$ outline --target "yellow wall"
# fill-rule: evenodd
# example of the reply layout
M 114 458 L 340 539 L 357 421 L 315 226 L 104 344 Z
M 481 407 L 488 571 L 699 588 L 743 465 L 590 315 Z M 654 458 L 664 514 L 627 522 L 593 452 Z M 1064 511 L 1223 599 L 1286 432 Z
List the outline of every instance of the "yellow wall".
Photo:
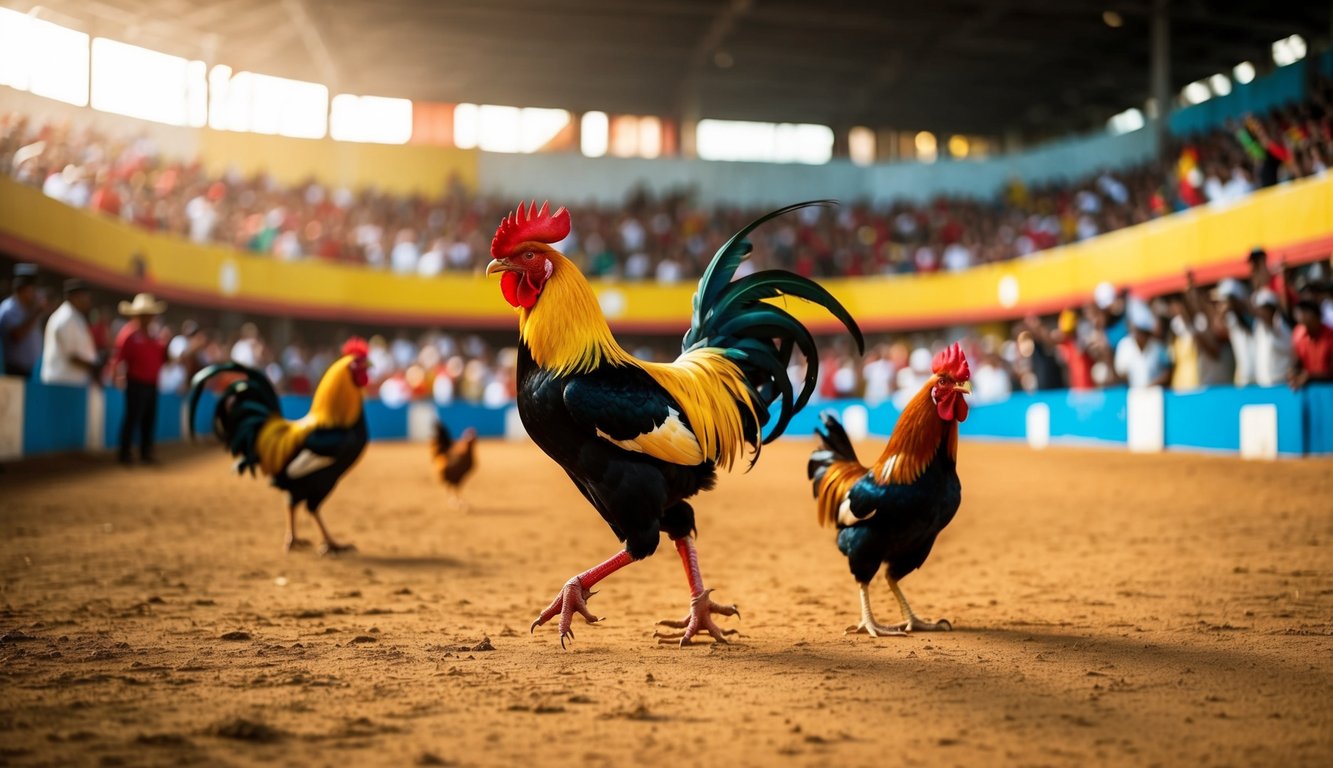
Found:
M 475 276 L 403 277 L 362 268 L 307 261 L 291 263 L 216 246 L 198 246 L 178 237 L 149 233 L 110 218 L 71 208 L 44 197 L 39 191 L 0 178 L 0 248 L 62 272 L 84 276 L 122 291 L 138 289 L 132 263 L 138 254 L 151 277 L 147 288 L 178 302 L 305 317 L 397 324 L 513 328 L 514 314 L 501 298 L 497 281 Z M 1260 192 L 1228 210 L 1199 209 L 1025 259 L 977 268 L 960 274 L 829 280 L 823 282 L 869 330 L 920 328 L 1017 316 L 1026 311 L 1051 311 L 1069 303 L 1085 301 L 1097 283 L 1106 279 L 1119 285 L 1166 286 L 1192 267 L 1207 277 L 1242 270 L 1244 254 L 1256 243 L 1300 261 L 1328 255 L 1333 249 L 1333 179 L 1304 181 Z M 693 284 L 672 287 L 599 283 L 596 290 L 625 310 L 611 319 L 618 327 L 676 333 L 688 326 Z M 797 316 L 826 331 L 834 328 L 822 312 L 798 301 L 791 307 Z M 1010 277 L 1017 287 L 1017 304 L 1001 305 L 1000 283 Z
M 449 177 L 456 175 L 469 188 L 476 189 L 478 156 L 475 151 L 424 145 L 394 145 L 342 142 L 329 139 L 311 140 L 238 132 L 205 129 L 199 131 L 200 160 L 209 171 L 216 175 L 234 166 L 247 175 L 265 171 L 284 184 L 300 183 L 314 176 L 325 183 L 345 185 L 354 189 L 372 187 L 396 193 L 439 195 Z

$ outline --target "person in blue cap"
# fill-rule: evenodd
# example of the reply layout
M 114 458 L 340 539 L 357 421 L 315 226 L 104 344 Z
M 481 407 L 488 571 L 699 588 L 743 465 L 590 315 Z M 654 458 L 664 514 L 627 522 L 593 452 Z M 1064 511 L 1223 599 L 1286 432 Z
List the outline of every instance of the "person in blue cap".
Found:
M 36 288 L 37 268 L 32 264 L 21 263 L 14 266 L 12 285 L 12 294 L 0 303 L 0 350 L 3 354 L 5 375 L 30 378 L 42 354 L 44 320 L 47 314 L 47 300 Z

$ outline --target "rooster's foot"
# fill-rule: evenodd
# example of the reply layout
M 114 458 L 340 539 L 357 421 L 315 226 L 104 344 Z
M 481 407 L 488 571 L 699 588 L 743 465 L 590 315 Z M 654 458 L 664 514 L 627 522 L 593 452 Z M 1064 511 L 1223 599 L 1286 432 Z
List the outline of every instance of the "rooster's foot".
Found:
M 288 537 L 284 543 L 284 551 L 289 552 L 293 550 L 304 550 L 311 548 L 311 543 L 309 540 L 295 537 Z
M 930 622 L 913 616 L 907 621 L 894 625 L 894 628 L 907 632 L 930 631 L 941 631 L 946 632 L 952 630 L 952 624 L 946 619 L 941 619 L 935 622 Z
M 660 620 L 659 625 L 678 630 L 678 632 L 665 632 L 660 630 L 654 633 L 661 643 L 679 642 L 680 647 L 690 645 L 694 637 L 701 632 L 706 632 L 712 637 L 715 643 L 727 643 L 727 636 L 740 634 L 736 629 L 721 629 L 712 618 L 713 614 L 728 616 L 741 616 L 735 605 L 722 605 L 710 600 L 711 589 L 707 589 L 691 600 L 690 612 L 683 620 Z
M 341 544 L 330 541 L 326 541 L 319 549 L 320 555 L 336 555 L 344 553 L 352 553 L 357 551 L 355 545 L 349 543 Z
M 857 625 L 848 627 L 844 634 L 867 634 L 873 637 L 900 636 L 908 636 L 911 632 L 920 631 L 952 631 L 952 625 L 948 620 L 942 619 L 937 622 L 928 622 L 913 616 L 911 620 L 892 625 L 881 625 L 873 621 L 863 621 Z
M 535 632 L 536 628 L 543 625 L 558 614 L 560 618 L 559 624 L 561 647 L 566 648 L 566 640 L 574 640 L 571 624 L 574 614 L 578 613 L 590 624 L 598 622 L 602 619 L 592 614 L 587 607 L 587 600 L 596 593 L 584 587 L 578 576 L 570 579 L 547 607 L 531 625 L 530 632 Z
M 848 627 L 843 634 L 866 634 L 872 637 L 903 636 L 907 636 L 908 632 L 901 626 L 889 626 L 881 625 L 873 621 L 863 621 L 857 625 Z

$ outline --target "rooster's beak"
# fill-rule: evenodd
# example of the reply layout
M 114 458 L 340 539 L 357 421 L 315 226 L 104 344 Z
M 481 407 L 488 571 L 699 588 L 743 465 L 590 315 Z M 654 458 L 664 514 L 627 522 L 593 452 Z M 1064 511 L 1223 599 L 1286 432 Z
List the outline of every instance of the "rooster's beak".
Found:
M 972 394 L 972 385 L 970 381 L 968 381 L 957 385 L 954 387 L 955 391 L 959 391 L 965 394 Z
M 486 275 L 490 275 L 511 270 L 511 267 L 498 259 L 494 259 L 488 263 L 486 270 Z

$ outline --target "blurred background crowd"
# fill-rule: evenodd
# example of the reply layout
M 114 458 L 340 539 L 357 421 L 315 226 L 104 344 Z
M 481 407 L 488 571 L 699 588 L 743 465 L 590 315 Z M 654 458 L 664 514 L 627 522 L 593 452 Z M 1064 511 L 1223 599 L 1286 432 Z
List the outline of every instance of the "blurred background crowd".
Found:
M 1229 278 L 1203 286 L 1187 275 L 1188 290 L 1144 300 L 1105 282 L 1082 304 L 1048 317 L 1029 316 L 1019 321 L 911 334 L 870 335 L 864 357 L 841 338 L 823 345 L 818 400 L 860 397 L 873 404 L 888 400 L 901 407 L 931 374 L 931 358 L 944 344 L 961 339 L 972 365 L 975 404 L 1003 401 L 1014 392 L 1158 385 L 1182 392 L 1215 385 L 1300 387 L 1312 380 L 1333 380 L 1333 269 L 1327 260 L 1292 269 L 1273 263 L 1261 248 L 1250 254 L 1248 279 Z M 371 384 L 367 392 L 394 406 L 416 398 L 502 407 L 514 400 L 516 353 L 511 337 L 418 330 L 370 336 Z M 202 322 L 188 310 L 172 309 L 151 318 L 147 330 L 167 348 L 167 359 L 158 379 L 161 391 L 183 393 L 194 373 L 209 364 L 231 360 L 264 370 L 283 393 L 309 395 L 350 331 L 323 326 L 275 327 L 246 321 L 229 333 Z M 112 347 L 126 321 L 100 293 L 87 304 L 87 320 L 99 355 L 98 383 L 115 382 Z M 679 351 L 668 339 L 626 339 L 633 354 L 647 360 L 670 360 Z M 48 287 L 29 294 L 39 331 L 57 307 Z M 790 373 L 794 381 L 804 374 L 804 361 L 797 359 Z
M 1307 100 L 1260 115 L 1251 115 L 1164 151 L 1160 160 L 1133 168 L 1106 171 L 1071 182 L 1028 187 L 1015 180 L 995 199 L 940 198 L 929 203 L 851 204 L 832 210 L 810 208 L 757 234 L 755 268 L 782 267 L 807 276 L 848 276 L 960 270 L 1086 239 L 1194 206 L 1234 202 L 1256 189 L 1300 177 L 1325 174 L 1333 143 L 1333 80 L 1323 78 L 1311 86 Z M 476 196 L 452 180 L 435 200 L 326 187 L 314 181 L 288 187 L 262 176 L 245 178 L 236 173 L 211 174 L 190 159 L 164 157 L 149 139 L 113 137 L 86 128 L 11 114 L 0 116 L 0 171 L 69 204 L 123 219 L 142 227 L 285 259 L 315 258 L 428 277 L 448 271 L 474 272 L 485 266 L 492 229 L 515 202 Z M 571 205 L 576 230 L 560 248 L 593 277 L 672 283 L 695 278 L 725 238 L 763 211 L 720 206 L 701 207 L 685 192 L 657 197 L 640 191 L 617 206 Z

